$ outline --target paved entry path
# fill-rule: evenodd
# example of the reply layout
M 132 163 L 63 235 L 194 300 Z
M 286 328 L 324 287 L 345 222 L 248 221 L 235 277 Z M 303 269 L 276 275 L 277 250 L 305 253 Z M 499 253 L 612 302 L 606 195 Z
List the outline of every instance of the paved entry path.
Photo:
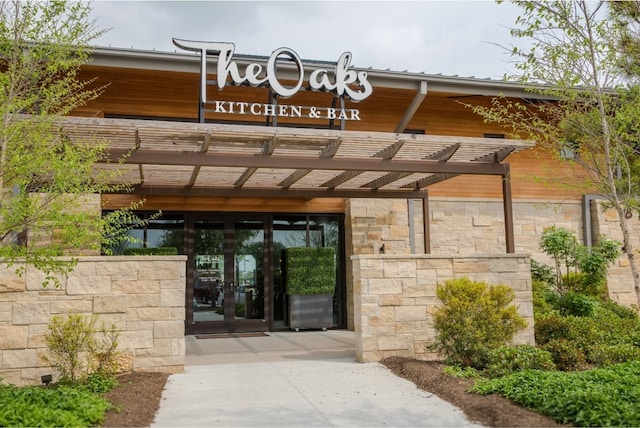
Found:
M 417 389 L 414 384 L 395 376 L 383 365 L 376 363 L 355 363 L 354 332 L 333 330 L 324 332 L 318 331 L 268 333 L 268 336 L 200 339 L 188 335 L 186 339 L 186 364 L 184 373 L 171 375 L 166 385 L 160 407 L 152 427 L 422 427 L 450 427 L 473 426 L 457 408 L 433 395 Z

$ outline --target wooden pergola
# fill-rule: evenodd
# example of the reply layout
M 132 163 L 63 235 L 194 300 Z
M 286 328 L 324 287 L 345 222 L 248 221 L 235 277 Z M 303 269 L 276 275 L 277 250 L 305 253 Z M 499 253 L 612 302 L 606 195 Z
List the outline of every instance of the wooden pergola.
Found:
M 74 142 L 102 141 L 108 143 L 109 153 L 98 168 L 121 168 L 124 173 L 120 179 L 133 186 L 133 193 L 140 195 L 190 195 L 234 197 L 305 198 L 339 197 L 348 198 L 422 198 L 424 212 L 428 213 L 428 186 L 461 175 L 492 175 L 501 177 L 507 252 L 514 253 L 513 222 L 509 164 L 502 161 L 510 154 L 532 146 L 530 141 L 489 138 L 479 138 L 260 126 L 116 119 L 66 117 L 62 125 L 65 134 Z M 425 249 L 429 253 L 428 232 L 428 215 L 425 215 Z

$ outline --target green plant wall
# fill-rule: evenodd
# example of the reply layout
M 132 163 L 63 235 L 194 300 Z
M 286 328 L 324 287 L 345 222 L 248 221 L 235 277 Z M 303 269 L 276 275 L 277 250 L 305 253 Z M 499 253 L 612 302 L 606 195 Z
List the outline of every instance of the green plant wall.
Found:
M 326 247 L 320 248 L 301 247 L 285 249 L 285 261 L 286 291 L 288 295 L 330 294 L 333 295 L 335 291 L 336 281 L 335 252 L 334 248 Z

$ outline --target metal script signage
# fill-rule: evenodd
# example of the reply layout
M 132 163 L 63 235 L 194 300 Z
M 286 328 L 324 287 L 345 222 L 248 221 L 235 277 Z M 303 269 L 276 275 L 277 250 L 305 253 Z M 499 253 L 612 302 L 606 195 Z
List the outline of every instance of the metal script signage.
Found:
M 222 90 L 230 80 L 235 85 L 249 85 L 253 87 L 268 87 L 281 98 L 289 98 L 303 89 L 305 74 L 303 62 L 295 51 L 283 47 L 275 50 L 267 60 L 266 67 L 258 63 L 248 63 L 243 69 L 233 59 L 235 44 L 225 42 L 207 42 L 182 40 L 173 38 L 173 43 L 179 48 L 200 53 L 201 57 L 201 105 L 207 104 L 207 59 L 209 55 L 217 55 L 216 84 Z M 366 71 L 356 71 L 351 68 L 351 53 L 345 52 L 339 58 L 333 70 L 318 68 L 309 74 L 307 87 L 315 91 L 328 91 L 341 98 L 346 97 L 355 102 L 365 100 L 372 92 L 372 87 L 368 80 Z M 278 117 L 305 117 L 321 119 L 360 120 L 358 109 L 330 108 L 224 101 L 211 101 L 215 113 L 245 114 Z M 277 76 L 277 61 L 283 57 L 296 65 L 297 77 L 293 86 L 285 86 Z

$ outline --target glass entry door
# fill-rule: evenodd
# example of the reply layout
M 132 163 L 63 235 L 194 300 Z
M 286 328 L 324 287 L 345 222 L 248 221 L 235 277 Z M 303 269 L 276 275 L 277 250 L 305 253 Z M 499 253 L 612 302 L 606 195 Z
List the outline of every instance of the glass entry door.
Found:
M 192 295 L 191 302 L 187 302 L 187 319 L 191 318 L 191 325 L 187 328 L 190 333 L 212 333 L 268 330 L 267 304 L 268 284 L 265 280 L 265 272 L 268 272 L 265 265 L 265 219 L 240 219 L 229 217 L 216 219 L 194 219 L 193 224 L 193 243 L 189 258 L 190 268 L 188 279 L 192 287 Z

